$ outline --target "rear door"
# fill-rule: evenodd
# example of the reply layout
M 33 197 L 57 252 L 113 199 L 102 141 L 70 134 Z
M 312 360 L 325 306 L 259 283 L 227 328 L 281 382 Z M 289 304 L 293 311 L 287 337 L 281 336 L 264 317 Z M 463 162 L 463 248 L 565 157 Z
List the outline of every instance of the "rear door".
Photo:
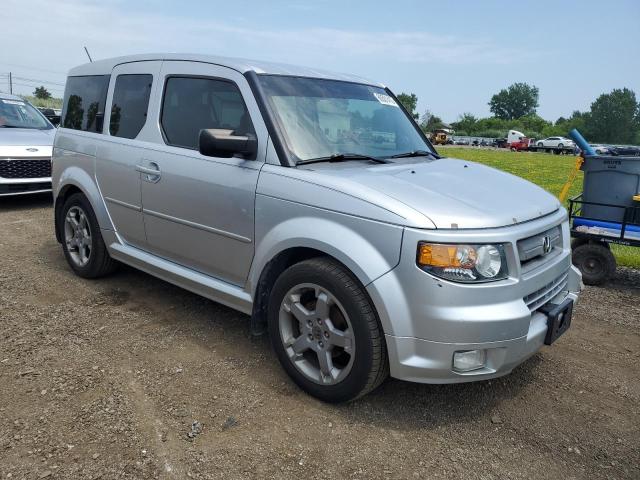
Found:
M 259 173 L 264 161 L 267 141 L 267 131 L 246 79 L 235 70 L 210 64 L 193 62 L 164 61 L 161 73 L 164 83 L 157 126 L 164 145 L 159 151 L 143 160 L 145 171 L 142 177 L 142 200 L 148 247 L 150 252 L 184 266 L 237 285 L 244 285 L 254 253 L 254 216 L 255 192 Z M 197 148 L 200 129 L 217 128 L 233 130 L 238 134 L 255 133 L 258 139 L 258 152 L 256 160 L 202 156 Z
M 146 247 L 146 238 L 144 229 L 140 183 L 142 159 L 148 157 L 145 153 L 149 147 L 157 147 L 148 140 L 153 138 L 153 122 L 149 121 L 154 113 L 154 89 L 160 73 L 161 61 L 146 61 L 118 65 L 113 70 L 106 103 L 104 135 L 98 147 L 96 163 L 96 173 L 99 186 L 110 216 L 118 233 L 124 242 L 142 248 Z

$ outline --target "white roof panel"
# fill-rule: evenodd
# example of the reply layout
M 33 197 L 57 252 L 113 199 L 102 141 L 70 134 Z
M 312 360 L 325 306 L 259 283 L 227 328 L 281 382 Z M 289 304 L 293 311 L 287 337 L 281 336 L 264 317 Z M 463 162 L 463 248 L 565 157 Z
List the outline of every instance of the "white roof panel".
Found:
M 110 58 L 96 61 L 78 66 L 70 70 L 69 76 L 94 75 L 108 75 L 115 66 L 126 63 L 156 60 L 173 61 L 191 61 L 215 64 L 233 69 L 243 74 L 248 71 L 254 71 L 259 74 L 275 74 L 349 81 L 379 86 L 384 86 L 379 83 L 354 75 L 332 72 L 313 68 L 277 63 L 250 60 L 246 59 L 196 54 L 166 53 L 144 54 Z

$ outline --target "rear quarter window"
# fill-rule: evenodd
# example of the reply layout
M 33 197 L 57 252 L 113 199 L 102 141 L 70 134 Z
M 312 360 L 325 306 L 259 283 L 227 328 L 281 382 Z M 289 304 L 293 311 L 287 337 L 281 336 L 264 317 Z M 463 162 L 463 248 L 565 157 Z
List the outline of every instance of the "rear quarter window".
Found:
M 112 136 L 130 139 L 136 138 L 146 122 L 150 95 L 153 80 L 153 76 L 149 74 L 126 74 L 117 76 L 114 90 L 111 111 L 109 131 Z
M 68 77 L 65 90 L 61 125 L 65 128 L 84 131 L 101 133 L 103 128 L 104 115 L 107 91 L 109 82 L 109 75 L 98 75 L 96 76 L 86 76 Z

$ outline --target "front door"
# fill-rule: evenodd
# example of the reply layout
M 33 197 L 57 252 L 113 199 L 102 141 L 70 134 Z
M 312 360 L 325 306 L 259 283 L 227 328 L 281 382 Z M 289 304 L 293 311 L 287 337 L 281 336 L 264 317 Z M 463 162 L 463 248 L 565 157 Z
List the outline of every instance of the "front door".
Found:
M 266 129 L 245 78 L 234 70 L 205 63 L 166 61 L 162 65 L 161 74 L 164 83 L 158 125 L 165 146 L 142 159 L 142 200 L 148 251 L 171 261 L 236 285 L 243 285 L 246 280 L 254 252 L 254 216 L 255 194 L 258 176 L 266 154 Z M 200 154 L 198 148 L 199 131 L 206 128 L 233 129 L 237 134 L 256 133 L 259 143 L 257 159 L 207 157 Z

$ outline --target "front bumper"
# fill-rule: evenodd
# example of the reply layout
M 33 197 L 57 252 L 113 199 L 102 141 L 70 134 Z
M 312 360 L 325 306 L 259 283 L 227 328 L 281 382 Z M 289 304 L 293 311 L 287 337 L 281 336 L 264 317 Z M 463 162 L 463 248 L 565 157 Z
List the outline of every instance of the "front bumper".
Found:
M 48 192 L 52 191 L 51 177 L 20 179 L 9 179 L 0 177 L 0 197 Z
M 489 231 L 429 232 L 406 229 L 400 262 L 397 267 L 368 285 L 367 289 L 377 309 L 385 334 L 392 376 L 404 380 L 426 383 L 455 383 L 494 378 L 508 373 L 542 347 L 547 331 L 547 316 L 540 311 L 541 306 L 548 303 L 561 303 L 568 298 L 576 301 L 582 286 L 580 273 L 571 263 L 568 226 L 565 212 L 561 211 L 545 218 L 519 225 Z M 505 243 L 511 277 L 503 281 L 474 285 L 459 284 L 438 279 L 425 273 L 415 265 L 416 244 L 421 240 L 441 242 L 482 243 Z M 563 233 L 562 245 L 548 260 L 533 268 L 521 266 L 517 256 L 517 241 L 561 224 Z M 453 369 L 453 356 L 456 351 L 486 350 L 486 361 L 483 368 L 467 372 L 459 372 Z
M 444 343 L 409 337 L 401 337 L 386 335 L 386 343 L 391 364 L 391 375 L 399 379 L 422 383 L 458 383 L 496 378 L 507 374 L 535 353 L 543 346 L 547 330 L 547 316 L 536 311 L 531 317 L 527 335 L 514 339 L 493 342 L 471 343 Z M 486 362 L 483 368 L 467 372 L 459 372 L 453 369 L 453 358 L 455 351 L 486 350 Z M 576 301 L 578 297 L 576 291 L 559 296 L 552 302 L 561 303 L 568 298 Z

